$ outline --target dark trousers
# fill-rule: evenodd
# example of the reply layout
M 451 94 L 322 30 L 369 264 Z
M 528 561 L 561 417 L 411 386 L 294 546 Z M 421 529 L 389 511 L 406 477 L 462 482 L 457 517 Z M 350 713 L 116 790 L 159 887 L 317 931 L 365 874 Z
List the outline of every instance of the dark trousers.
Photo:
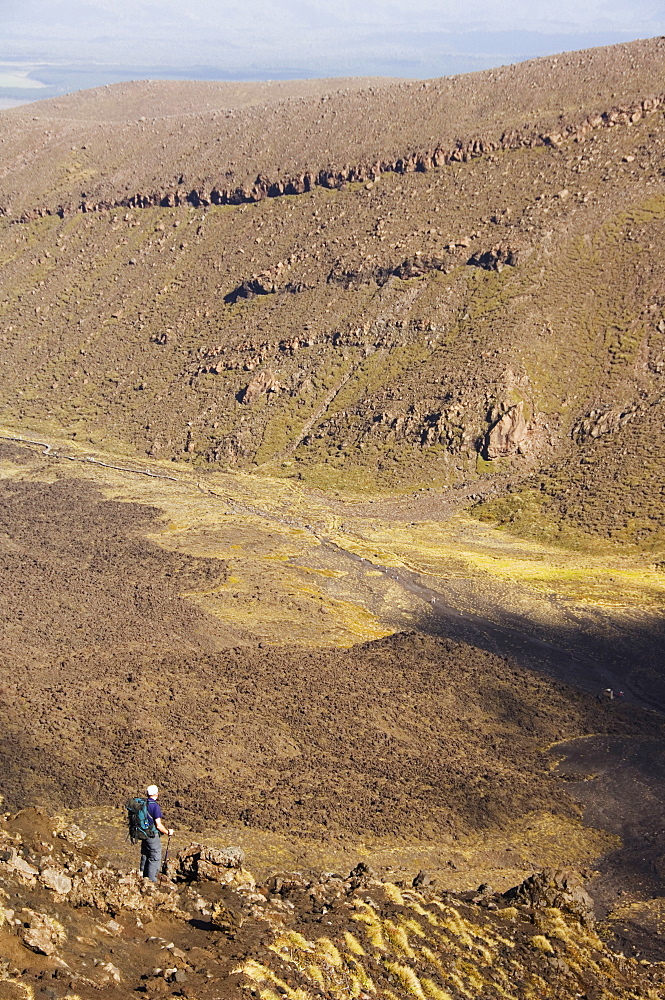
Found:
M 141 853 L 139 870 L 142 875 L 156 883 L 161 862 L 162 852 L 161 838 L 156 832 L 155 835 L 145 840 L 141 841 Z

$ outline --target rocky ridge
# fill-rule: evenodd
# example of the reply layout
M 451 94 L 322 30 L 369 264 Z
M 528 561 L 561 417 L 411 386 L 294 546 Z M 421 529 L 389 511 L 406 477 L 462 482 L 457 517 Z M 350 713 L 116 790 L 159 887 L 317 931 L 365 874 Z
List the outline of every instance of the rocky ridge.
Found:
M 643 118 L 660 110 L 665 104 L 665 94 L 658 94 L 627 104 L 619 105 L 576 121 L 563 124 L 557 131 L 522 131 L 510 129 L 494 137 L 478 137 L 458 141 L 451 147 L 445 148 L 440 145 L 420 152 L 410 152 L 393 160 L 379 160 L 340 167 L 331 166 L 273 180 L 259 175 L 251 186 L 228 187 L 221 184 L 206 189 L 202 184 L 189 188 L 178 185 L 170 188 L 163 185 L 157 190 L 95 200 L 63 203 L 57 206 L 38 206 L 22 212 L 15 221 L 24 222 L 53 215 L 63 218 L 77 211 L 82 213 L 108 211 L 119 209 L 172 208 L 183 205 L 195 208 L 256 203 L 268 198 L 307 194 L 317 187 L 330 190 L 356 183 L 372 184 L 383 174 L 423 173 L 454 163 L 465 163 L 474 158 L 519 149 L 531 149 L 543 146 L 556 148 L 569 141 L 581 142 L 595 129 L 635 124 Z M 264 287 L 256 278 L 229 294 L 229 301 L 234 302 L 240 297 L 264 293 Z M 503 260 L 490 251 L 479 255 L 476 262 L 481 266 L 500 269 Z M 0 207 L 0 214 L 11 217 L 10 209 Z M 513 264 L 512 254 L 508 251 L 506 261 Z
M 627 1000 L 637 995 L 656 1000 L 665 982 L 662 964 L 636 960 L 612 952 L 600 935 L 584 880 L 574 872 L 553 869 L 534 874 L 513 889 L 499 894 L 486 884 L 467 893 L 441 893 L 426 872 L 418 872 L 409 884 L 380 880 L 361 862 L 347 875 L 275 871 L 260 886 L 244 867 L 242 853 L 235 849 L 215 850 L 196 843 L 180 852 L 154 886 L 135 873 L 109 866 L 85 845 L 86 835 L 81 829 L 35 808 L 0 818 L 0 995 L 6 1000 L 61 997 L 126 996 L 128 990 L 151 997 L 170 995 L 198 998 L 256 996 L 262 1000 L 358 997 L 471 1000 L 508 995 L 525 1000 L 536 990 L 544 998 L 601 993 L 610 1000 Z

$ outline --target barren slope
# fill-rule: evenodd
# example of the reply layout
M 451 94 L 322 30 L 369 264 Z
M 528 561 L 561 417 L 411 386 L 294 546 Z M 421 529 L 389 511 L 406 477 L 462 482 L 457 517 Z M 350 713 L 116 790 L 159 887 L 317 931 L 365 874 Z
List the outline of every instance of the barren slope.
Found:
M 0 410 L 5 423 L 88 436 L 108 448 L 129 446 L 152 457 L 248 467 L 321 485 L 357 489 L 476 484 L 479 495 L 524 477 L 543 500 L 536 523 L 568 524 L 647 549 L 657 562 L 662 548 L 663 467 L 657 456 L 662 430 L 664 359 L 663 247 L 665 126 L 654 102 L 594 119 L 593 108 L 629 105 L 646 80 L 657 90 L 662 42 L 655 40 L 500 71 L 525 84 L 497 91 L 493 74 L 441 81 L 422 91 L 404 83 L 362 94 L 393 123 L 389 129 L 354 105 L 349 113 L 368 157 L 394 155 L 393 130 L 422 128 L 425 120 L 408 95 L 434 101 L 432 94 L 449 93 L 454 135 L 483 107 L 515 123 L 527 99 L 535 101 L 522 130 L 538 137 L 549 119 L 536 98 L 541 91 L 551 102 L 574 99 L 587 125 L 576 133 L 526 147 L 513 138 L 421 172 L 390 172 L 375 179 L 234 206 L 158 207 L 1 222 L 5 380 L 0 382 Z M 271 123 L 284 115 L 300 155 L 318 157 L 317 142 L 288 102 L 253 106 L 265 168 L 272 154 Z M 144 156 L 154 166 L 154 152 L 139 123 L 140 141 L 119 139 L 108 124 L 94 130 L 135 175 Z M 495 458 L 489 432 L 512 407 L 522 435 Z M 28 143 L 33 124 L 7 112 L 8 142 Z M 187 148 L 196 149 L 196 115 L 177 122 Z M 166 143 L 171 174 L 182 167 L 180 146 Z M 30 169 L 42 186 L 48 183 L 48 168 L 36 159 Z M 90 123 L 79 119 L 66 124 L 83 140 Z M 335 141 L 352 142 L 340 112 Z M 104 155 L 92 145 L 84 154 L 101 170 Z M 323 106 L 351 100 L 348 89 Z M 7 153 L 7 178 L 20 178 Z M 630 489 L 631 508 L 615 502 Z M 47 141 L 48 163 L 58 161 Z
M 527 62 L 480 73 L 423 82 L 327 81 L 304 84 L 124 84 L 5 111 L 0 203 L 11 218 L 41 207 L 51 211 L 131 198 L 186 197 L 192 189 L 210 200 L 212 192 L 244 191 L 249 198 L 255 184 L 267 194 L 271 185 L 310 176 L 352 169 L 366 174 L 418 156 L 428 158 L 480 139 L 489 145 L 516 130 L 534 137 L 577 126 L 620 103 L 633 104 L 662 92 L 663 40 L 657 39 Z
M 655 788 L 650 769 L 662 728 L 661 718 L 624 703 L 602 702 L 541 674 L 541 647 L 517 642 L 520 663 L 466 643 L 415 631 L 342 650 L 312 650 L 240 639 L 177 592 L 225 591 L 230 599 L 237 583 L 219 560 L 186 557 L 155 546 L 156 510 L 108 500 L 87 483 L 66 477 L 50 482 L 12 478 L 2 484 L 1 611 L 6 624 L 0 691 L 2 773 L 0 788 L 11 808 L 28 802 L 89 809 L 91 816 L 121 802 L 145 782 L 146 771 L 167 790 L 164 801 L 175 824 L 221 835 L 230 827 L 252 855 L 252 864 L 270 864 L 270 844 L 306 867 L 351 862 L 359 850 L 399 870 L 419 857 L 456 887 L 491 874 L 504 885 L 536 864 L 587 864 L 619 843 L 599 830 L 603 822 L 582 826 L 577 789 L 568 784 L 584 769 L 584 753 L 573 744 L 577 775 L 553 774 L 548 746 L 599 734 L 633 748 L 633 774 Z M 627 887 L 639 893 L 637 872 L 621 873 L 621 858 L 611 867 L 614 879 L 610 900 Z M 629 846 L 659 821 L 653 808 L 635 824 Z M 577 655 L 594 646 L 580 634 Z M 108 850 L 118 834 L 112 829 L 104 835 Z M 422 625 L 431 631 L 436 623 L 422 615 Z M 238 526 L 237 541 L 246 542 L 246 529 Z M 658 847 L 649 848 L 647 870 Z M 268 580 L 257 598 L 268 597 Z

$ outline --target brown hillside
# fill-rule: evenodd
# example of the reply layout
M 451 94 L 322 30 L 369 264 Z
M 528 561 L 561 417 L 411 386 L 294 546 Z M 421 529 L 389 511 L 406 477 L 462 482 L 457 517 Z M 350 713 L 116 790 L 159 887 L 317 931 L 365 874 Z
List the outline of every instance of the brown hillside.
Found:
M 296 97 L 235 109 L 248 120 L 189 116 L 134 123 L 114 121 L 125 97 L 145 93 L 177 108 L 188 87 L 139 83 L 62 100 L 80 111 L 44 130 L 41 114 L 60 114 L 51 102 L 5 113 L 5 184 L 22 187 L 20 205 L 5 187 L 13 213 L 74 198 L 81 172 L 100 197 L 130 200 L 148 165 L 156 184 L 154 136 L 173 127 L 182 140 L 161 149 L 169 178 L 188 169 L 182 156 L 213 165 L 198 141 L 218 144 L 217 126 L 236 129 L 243 142 L 233 147 L 243 177 L 315 166 L 336 161 L 333 143 L 347 144 L 343 162 L 402 164 L 374 181 L 316 186 L 307 194 L 235 206 L 193 205 L 82 213 L 1 225 L 5 382 L 0 384 L 2 419 L 134 449 L 153 458 L 260 469 L 326 487 L 362 489 L 474 484 L 480 496 L 526 476 L 545 501 L 529 531 L 552 533 L 542 518 L 646 548 L 658 563 L 662 549 L 663 466 L 658 460 L 663 389 L 663 247 L 665 127 L 657 99 L 641 100 L 660 89 L 663 41 L 656 39 L 422 85 L 401 83 L 355 90 L 348 84 L 325 101 Z M 403 156 L 457 139 L 459 157 L 414 173 Z M 217 100 L 254 100 L 253 91 L 210 86 Z M 518 433 L 496 450 L 491 437 L 503 418 Z M 33 180 L 26 184 L 11 149 L 18 143 Z M 95 114 L 108 102 L 106 125 L 84 118 L 87 100 Z M 497 148 L 474 146 L 473 136 L 497 134 Z M 365 105 L 375 108 L 371 127 L 359 128 Z M 61 128 L 68 136 L 65 160 L 56 151 Z M 632 509 L 615 501 L 630 489 Z M 41 147 L 29 151 L 38 127 Z M 306 124 L 316 105 L 316 129 Z
M 398 863 L 418 844 L 437 854 L 461 850 L 463 871 L 480 856 L 498 872 L 522 863 L 504 850 L 516 830 L 522 859 L 591 860 L 600 836 L 579 826 L 578 791 L 553 773 L 546 747 L 599 734 L 632 743 L 642 787 L 652 784 L 647 759 L 639 759 L 641 746 L 660 739 L 662 720 L 622 702 L 610 703 L 542 675 L 539 646 L 514 643 L 521 663 L 460 641 L 415 631 L 343 650 L 315 650 L 237 639 L 212 615 L 197 611 L 177 591 L 234 590 L 219 560 L 179 556 L 153 543 L 157 512 L 141 505 L 107 501 L 87 483 L 67 477 L 54 482 L 5 480 L 1 484 L 0 612 L 6 625 L 2 657 L 0 758 L 4 761 L 0 789 L 11 808 L 28 803 L 75 808 L 115 805 L 144 783 L 145 770 L 168 789 L 170 811 L 179 824 L 214 829 L 220 825 L 274 833 L 311 857 L 314 844 L 332 853 L 374 842 L 376 852 L 390 844 Z M 637 824 L 630 841 L 657 827 L 660 812 L 652 808 Z M 576 654 L 596 654 L 591 636 L 578 635 Z M 464 839 L 481 834 L 489 841 L 464 854 Z M 658 664 L 647 645 L 640 655 L 645 670 Z M 609 637 L 599 655 L 610 666 Z M 618 782 L 622 771 L 614 751 L 604 759 L 614 761 Z M 268 600 L 267 580 L 259 599 Z
M 423 82 L 327 81 L 305 84 L 124 84 L 4 111 L 3 172 L 0 178 L 0 205 L 11 218 L 42 208 L 51 211 L 136 199 L 152 202 L 184 200 L 191 191 L 212 202 L 265 196 L 292 182 L 293 190 L 307 190 L 323 171 L 325 185 L 336 186 L 339 171 L 344 178 L 365 177 L 409 161 L 440 159 L 471 142 L 493 147 L 516 131 L 532 142 L 540 135 L 559 134 L 565 126 L 576 128 L 619 105 L 632 106 L 664 91 L 662 38 L 532 61 L 475 74 Z

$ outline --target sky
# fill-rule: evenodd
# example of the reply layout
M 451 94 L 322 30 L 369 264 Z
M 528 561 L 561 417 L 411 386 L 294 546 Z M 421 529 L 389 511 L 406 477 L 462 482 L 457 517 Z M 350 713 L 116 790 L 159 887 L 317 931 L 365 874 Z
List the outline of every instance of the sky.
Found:
M 91 86 L 129 79 L 161 78 L 222 79 L 268 79 L 374 75 L 425 78 L 486 68 L 537 56 L 665 34 L 665 0 L 474 0 L 473 4 L 459 0 L 0 0 L 0 101 L 32 100 Z

